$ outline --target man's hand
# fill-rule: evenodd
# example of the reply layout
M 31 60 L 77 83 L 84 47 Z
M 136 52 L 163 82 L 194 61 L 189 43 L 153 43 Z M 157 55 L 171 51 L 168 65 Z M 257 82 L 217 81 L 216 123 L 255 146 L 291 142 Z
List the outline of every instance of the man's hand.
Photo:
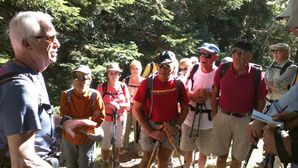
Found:
M 166 122 L 164 122 L 163 125 L 163 130 L 166 134 L 168 138 L 169 137 L 173 136 L 178 133 L 178 128 L 177 130 L 176 126 L 172 126 L 170 123 Z
M 264 140 L 263 138 L 264 143 L 264 147 L 263 147 L 266 152 L 271 153 L 277 155 L 278 155 L 275 142 L 274 133 L 274 129 L 276 129 L 277 128 L 272 128 L 269 126 L 265 126 L 264 129 Z M 285 149 L 289 156 L 293 155 L 292 154 L 291 149 L 291 139 L 288 133 L 282 131 L 282 137 L 283 143 L 285 147 Z
M 273 120 L 280 121 L 284 122 L 286 128 L 289 129 L 296 127 L 298 127 L 298 113 L 296 112 L 285 112 L 287 111 L 283 112 L 277 114 L 273 116 Z
M 113 101 L 109 103 L 111 108 L 114 110 L 119 110 L 121 108 L 119 104 L 120 103 L 118 103 L 114 101 Z
M 250 142 L 256 145 L 257 145 L 257 140 L 255 140 L 262 137 L 262 135 L 263 129 L 266 124 L 256 120 L 255 120 L 251 122 L 250 122 L 247 127 L 248 135 Z
M 97 123 L 91 120 L 87 119 L 71 119 L 66 121 L 65 121 L 63 125 L 63 129 L 70 135 L 73 137 L 75 137 L 75 133 L 74 133 L 73 129 L 80 126 L 92 126 L 94 127 L 98 124 Z

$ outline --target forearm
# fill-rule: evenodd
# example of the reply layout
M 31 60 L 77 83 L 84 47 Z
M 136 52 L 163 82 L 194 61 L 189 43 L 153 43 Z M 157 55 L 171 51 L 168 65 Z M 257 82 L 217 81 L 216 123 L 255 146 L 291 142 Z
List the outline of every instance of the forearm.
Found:
M 144 115 L 141 110 L 142 108 L 142 107 L 141 103 L 137 102 L 135 102 L 132 109 L 132 113 L 134 117 L 141 125 L 141 126 L 143 129 L 144 130 L 148 133 L 151 134 L 149 133 L 153 131 L 153 129 Z
M 214 89 L 211 97 L 211 112 L 212 116 L 215 116 L 217 112 L 218 108 L 218 98 L 217 100 L 218 96 L 218 89 L 216 89 L 218 88 Z
M 179 113 L 179 115 L 177 119 L 176 120 L 175 124 L 176 124 L 180 126 L 182 125 L 182 124 L 185 120 L 188 114 L 189 110 L 187 105 L 182 105 L 181 108 L 181 113 Z

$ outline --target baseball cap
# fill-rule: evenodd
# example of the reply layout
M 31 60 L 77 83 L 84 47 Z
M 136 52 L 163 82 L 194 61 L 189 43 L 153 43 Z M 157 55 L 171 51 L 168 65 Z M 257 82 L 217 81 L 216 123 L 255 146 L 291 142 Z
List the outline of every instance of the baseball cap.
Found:
M 289 45 L 285 43 L 278 43 L 276 44 L 271 45 L 268 47 L 272 50 L 278 50 L 276 49 L 282 50 L 289 51 L 290 49 Z
M 155 61 L 155 63 L 159 64 L 166 63 L 171 63 L 175 61 L 176 59 L 175 53 L 171 51 L 167 50 L 166 50 L 162 52 L 161 52 Z
M 201 47 L 197 48 L 200 50 L 201 49 L 207 50 L 208 52 L 215 53 L 219 53 L 220 51 L 218 47 L 214 44 L 210 43 L 204 43 Z
M 108 64 L 107 67 L 107 71 L 117 71 L 121 73 L 122 71 L 120 68 L 118 63 L 113 62 L 113 63 Z
M 91 75 L 91 71 L 92 72 L 90 68 L 88 66 L 84 65 L 79 65 L 72 71 L 75 72 L 81 72 L 88 75 Z
M 298 15 L 298 1 L 296 0 L 291 0 L 289 4 L 285 10 L 278 15 L 276 17 L 277 21 L 278 20 L 286 18 L 290 18 L 289 19 L 287 23 L 287 26 L 292 27 L 297 27 L 298 25 L 298 19 L 297 21 Z

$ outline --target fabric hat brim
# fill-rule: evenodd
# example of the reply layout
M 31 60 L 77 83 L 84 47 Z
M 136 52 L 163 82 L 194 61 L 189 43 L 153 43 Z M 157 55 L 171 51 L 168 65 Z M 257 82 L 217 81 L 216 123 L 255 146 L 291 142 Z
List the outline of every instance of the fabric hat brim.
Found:
M 277 20 L 283 19 L 287 17 L 290 17 L 292 12 L 292 1 L 291 1 L 285 10 L 278 15 L 276 17 Z
M 114 68 L 110 68 L 112 69 L 108 69 L 108 71 L 116 71 L 122 73 L 122 70 L 120 69 Z

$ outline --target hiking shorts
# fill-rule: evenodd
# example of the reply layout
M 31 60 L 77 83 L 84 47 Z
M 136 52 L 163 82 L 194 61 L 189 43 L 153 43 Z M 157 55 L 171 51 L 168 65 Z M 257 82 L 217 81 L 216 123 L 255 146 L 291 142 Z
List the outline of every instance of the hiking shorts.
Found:
M 104 121 L 102 125 L 102 128 L 104 132 L 103 141 L 102 139 L 101 148 L 104 150 L 109 150 L 112 145 L 111 142 L 112 142 L 113 130 L 113 122 Z M 123 124 L 125 122 L 121 121 L 119 121 L 117 122 L 116 131 L 116 146 L 117 148 L 121 148 L 122 144 L 122 135 L 124 127 Z
M 198 147 L 200 152 L 201 152 L 206 155 L 212 154 L 211 153 L 211 146 L 212 132 L 212 128 L 210 129 L 203 129 L 199 130 L 199 133 L 198 138 L 196 135 L 198 130 L 194 129 L 193 128 L 192 135 L 190 138 L 191 128 L 185 124 L 183 124 L 181 128 L 181 136 L 180 149 L 185 152 L 193 151 L 197 145 Z
M 149 136 L 143 129 L 141 129 L 140 142 L 142 150 L 142 151 L 146 152 L 150 152 L 153 151 L 154 145 L 155 145 L 157 141 Z M 172 145 L 169 142 L 167 138 L 165 141 L 164 139 L 164 141 L 160 143 L 160 147 L 161 146 L 167 149 L 172 150 L 174 149 Z M 175 146 L 178 147 L 179 141 L 179 136 L 177 133 L 174 137 L 175 141 Z M 154 123 L 150 123 L 153 127 L 156 126 Z
M 247 154 L 250 147 L 247 130 L 247 126 L 250 121 L 250 115 L 240 118 L 230 115 L 225 114 L 223 113 L 219 110 L 217 114 L 214 117 L 212 121 L 213 121 L 213 128 L 212 149 L 212 153 L 217 156 L 219 156 L 228 155 L 230 146 L 232 146 L 232 155 L 236 160 L 241 161 L 245 160 Z

